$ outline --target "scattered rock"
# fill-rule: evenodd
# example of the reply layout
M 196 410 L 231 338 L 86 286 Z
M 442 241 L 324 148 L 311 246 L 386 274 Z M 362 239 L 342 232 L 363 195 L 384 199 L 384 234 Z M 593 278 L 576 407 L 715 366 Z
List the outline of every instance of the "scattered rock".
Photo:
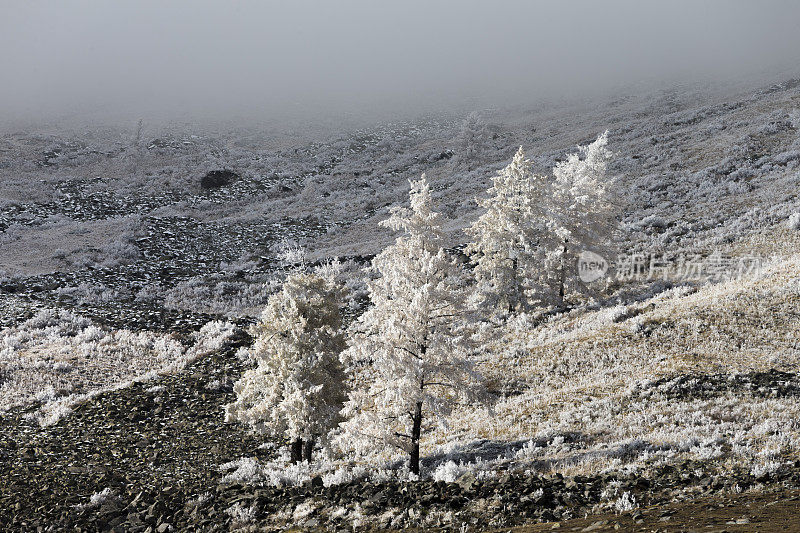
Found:
M 201 188 L 207 190 L 227 186 L 235 179 L 240 176 L 231 170 L 223 169 L 225 170 L 216 170 L 208 172 L 201 180 Z

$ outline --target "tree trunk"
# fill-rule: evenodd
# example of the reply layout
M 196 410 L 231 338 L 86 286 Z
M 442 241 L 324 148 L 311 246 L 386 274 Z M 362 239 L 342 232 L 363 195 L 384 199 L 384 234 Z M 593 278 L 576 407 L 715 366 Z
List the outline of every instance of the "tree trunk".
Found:
M 293 465 L 302 461 L 303 449 L 303 439 L 297 438 L 290 443 L 290 461 Z
M 419 476 L 420 470 L 420 440 L 422 416 L 422 402 L 418 402 L 416 405 L 413 417 L 413 423 L 411 437 L 411 446 L 409 468 L 412 473 Z
M 515 302 L 513 302 L 509 298 L 508 307 L 508 311 L 509 315 L 513 314 L 517 306 L 521 304 L 522 298 L 520 287 L 518 282 L 519 278 L 518 271 L 518 259 L 514 258 L 512 261 L 512 265 L 514 280 L 513 279 L 515 294 L 514 298 Z
M 563 306 L 564 302 L 564 298 L 565 274 L 565 266 L 567 250 L 567 246 L 568 240 L 564 238 L 561 261 L 560 283 L 559 290 L 559 304 Z
M 303 460 L 308 463 L 312 462 L 313 449 L 315 444 L 315 438 L 310 438 L 304 442 L 303 447 Z

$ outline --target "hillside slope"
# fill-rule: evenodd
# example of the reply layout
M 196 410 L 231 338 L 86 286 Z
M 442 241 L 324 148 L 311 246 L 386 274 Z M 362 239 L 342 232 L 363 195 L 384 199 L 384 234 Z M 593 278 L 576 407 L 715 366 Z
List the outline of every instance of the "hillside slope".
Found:
M 264 133 L 163 128 L 138 147 L 121 131 L 8 133 L 0 137 L 0 440 L 0 522 L 15 528 L 152 530 L 266 527 L 495 527 L 610 512 L 635 513 L 636 507 L 715 494 L 768 494 L 780 484 L 794 491 L 800 482 L 800 232 L 787 222 L 800 208 L 800 123 L 792 111 L 800 106 L 800 81 L 790 80 L 764 87 L 688 88 L 637 93 L 589 103 L 560 102 L 529 109 L 483 111 L 490 135 L 471 171 L 457 165 L 461 116 L 441 116 L 332 134 L 302 130 L 295 139 Z M 382 451 L 369 459 L 335 458 L 306 469 L 287 470 L 277 444 L 248 434 L 245 427 L 224 423 L 222 406 L 232 400 L 232 385 L 245 367 L 235 350 L 250 341 L 242 332 L 287 270 L 278 253 L 291 242 L 305 246 L 312 261 L 341 255 L 352 294 L 351 315 L 363 306 L 363 260 L 392 239 L 376 224 L 407 197 L 408 180 L 426 171 L 445 217 L 451 245 L 464 243 L 463 229 L 478 214 L 474 198 L 488 188 L 489 178 L 522 144 L 541 173 L 607 128 L 625 198 L 615 248 L 621 257 L 642 256 L 649 267 L 630 279 L 620 278 L 621 262 L 589 300 L 572 293 L 570 309 L 517 317 L 488 341 L 479 365 L 489 379 L 495 412 L 463 405 L 444 428 L 424 436 L 423 480 L 407 483 L 395 475 L 402 456 Z M 202 189 L 203 174 L 226 167 L 238 174 L 229 185 Z M 726 269 L 693 276 L 675 267 L 688 259 L 707 265 L 724 260 Z

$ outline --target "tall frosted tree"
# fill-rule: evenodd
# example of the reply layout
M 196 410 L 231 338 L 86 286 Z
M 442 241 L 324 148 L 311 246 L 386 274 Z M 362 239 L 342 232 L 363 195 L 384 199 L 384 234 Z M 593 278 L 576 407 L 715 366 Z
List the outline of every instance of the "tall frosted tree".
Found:
M 548 243 L 548 220 L 547 203 L 549 184 L 545 176 L 533 175 L 530 164 L 521 146 L 509 165 L 501 170 L 492 178 L 493 183 L 485 199 L 479 199 L 478 203 L 485 211 L 465 232 L 474 239 L 465 249 L 475 262 L 476 294 L 478 305 L 491 313 L 496 310 L 502 312 L 525 310 L 529 308 L 536 297 L 538 282 L 543 264 L 545 247 Z
M 234 388 L 237 398 L 235 402 L 226 406 L 226 420 L 246 422 L 259 432 L 289 439 L 292 463 L 304 458 L 310 462 L 315 441 L 326 438 L 329 431 L 340 422 L 340 411 L 346 398 L 345 376 L 339 356 L 346 346 L 340 312 L 341 292 L 333 280 L 313 273 L 298 272 L 290 273 L 279 292 L 271 296 L 259 322 L 252 330 L 255 340 L 252 354 L 258 366 L 245 372 Z
M 556 273 L 553 280 L 557 294 L 557 303 L 563 304 L 570 265 L 575 265 L 579 254 L 584 251 L 606 252 L 617 224 L 618 200 L 615 180 L 607 175 L 607 166 L 614 154 L 607 148 L 608 136 L 607 130 L 591 144 L 584 146 L 553 168 L 554 190 L 551 200 L 551 231 L 557 235 L 559 244 L 549 255 L 550 272 Z
M 410 208 L 395 207 L 383 225 L 401 233 L 394 243 L 373 259 L 371 269 L 375 277 L 367 286 L 372 305 L 357 322 L 351 345 L 343 355 L 351 367 L 356 382 L 343 412 L 348 419 L 342 426 L 343 432 L 339 438 L 342 447 L 364 452 L 372 451 L 375 445 L 394 446 L 408 453 L 410 472 L 420 474 L 420 440 L 426 429 L 435 423 L 443 424 L 454 402 L 480 398 L 480 379 L 470 362 L 472 346 L 465 316 L 463 275 L 458 265 L 442 247 L 443 237 L 439 214 L 433 211 L 429 186 L 424 175 L 420 181 L 411 181 Z

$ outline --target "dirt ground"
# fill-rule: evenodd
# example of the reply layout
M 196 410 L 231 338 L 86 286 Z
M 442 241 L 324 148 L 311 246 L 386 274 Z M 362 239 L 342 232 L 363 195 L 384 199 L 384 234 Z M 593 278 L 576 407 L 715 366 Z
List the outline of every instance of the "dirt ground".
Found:
M 640 531 L 665 533 L 690 532 L 722 533 L 749 532 L 771 533 L 776 532 L 800 532 L 800 490 L 781 490 L 776 492 L 734 494 L 700 499 L 688 502 L 678 502 L 641 509 L 621 514 L 597 515 L 582 519 L 545 523 L 497 531 L 520 533 L 537 533 L 547 531 L 609 532 L 614 531 Z

